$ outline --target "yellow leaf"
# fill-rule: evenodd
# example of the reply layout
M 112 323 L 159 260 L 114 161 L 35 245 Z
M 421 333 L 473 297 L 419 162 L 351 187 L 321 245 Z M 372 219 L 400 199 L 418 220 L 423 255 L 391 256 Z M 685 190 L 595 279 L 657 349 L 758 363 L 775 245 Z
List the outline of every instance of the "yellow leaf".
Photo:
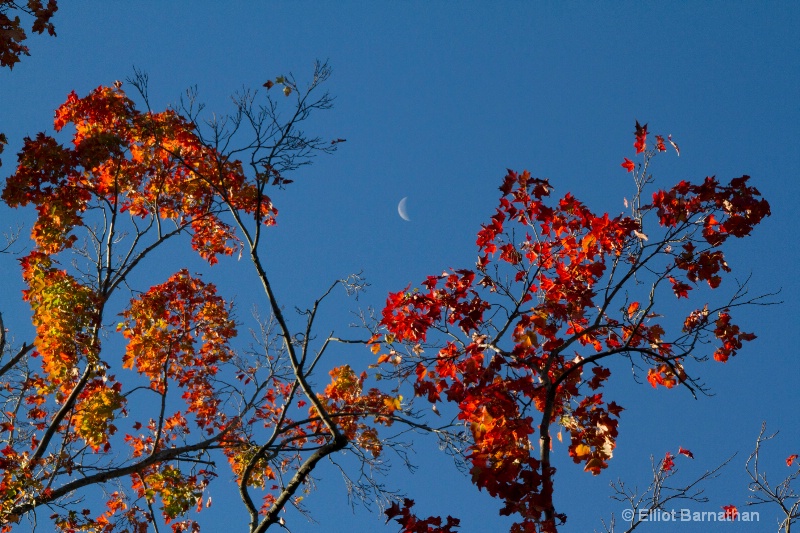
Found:
M 393 412 L 393 411 L 401 409 L 401 404 L 402 396 L 395 398 L 391 398 L 389 397 L 384 399 L 384 403 L 389 410 Z
M 579 458 L 589 455 L 591 452 L 591 450 L 587 445 L 583 444 L 579 444 L 575 449 L 575 455 Z
M 522 335 L 520 339 L 520 345 L 524 348 L 528 348 L 532 346 L 538 346 L 538 338 L 535 332 L 531 330 Z

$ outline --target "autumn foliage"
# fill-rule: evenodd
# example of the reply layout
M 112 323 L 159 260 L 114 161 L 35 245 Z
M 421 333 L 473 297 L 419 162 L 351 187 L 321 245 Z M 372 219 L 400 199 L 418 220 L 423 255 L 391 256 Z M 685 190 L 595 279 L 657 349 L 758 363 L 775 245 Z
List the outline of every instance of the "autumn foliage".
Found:
M 160 515 L 177 532 L 200 527 L 186 513 L 200 505 L 204 490 L 216 475 L 216 453 L 230 464 L 251 517 L 251 531 L 261 531 L 276 523 L 285 506 L 299 501 L 293 495 L 310 481 L 309 473 L 322 457 L 351 445 L 373 457 L 380 455 L 381 443 L 375 428 L 360 421 L 368 415 L 391 415 L 400 405 L 395 396 L 362 388 L 363 379 L 347 367 L 331 370 L 331 385 L 316 392 L 307 382 L 309 346 L 296 348 L 271 292 L 259 255 L 260 231 L 274 224 L 277 213 L 265 189 L 290 183 L 281 173 L 302 164 L 309 150 L 332 151 L 318 139 L 306 138 L 301 146 L 268 145 L 270 134 L 258 139 L 254 154 L 260 157 L 254 177 L 247 177 L 240 161 L 230 159 L 201 138 L 194 117 L 181 116 L 175 110 L 141 112 L 117 83 L 80 97 L 74 92 L 56 112 L 54 129 L 71 132 L 71 143 L 65 146 L 45 132 L 24 140 L 16 170 L 6 181 L 2 199 L 11 207 L 34 206 L 38 215 L 31 231 L 33 250 L 20 260 L 24 282 L 23 298 L 30 304 L 37 333 L 33 344 L 23 344 L 2 367 L 5 402 L 1 526 L 5 532 L 26 513 L 56 502 L 84 487 L 129 479 L 128 490 L 115 491 L 104 512 L 56 512 L 51 518 L 58 529 L 108 531 L 125 524 L 139 532 Z M 230 345 L 238 330 L 229 305 L 213 286 L 184 268 L 144 291 L 130 290 L 132 272 L 166 242 L 187 234 L 189 247 L 212 266 L 223 256 L 246 252 L 267 290 L 266 301 L 287 344 L 247 358 Z M 328 107 L 328 94 L 315 99 L 311 93 L 329 74 L 327 67 L 319 64 L 313 84 L 297 98 L 297 115 L 277 133 L 291 136 L 307 112 Z M 108 326 L 121 302 L 112 298 L 124 289 L 129 291 L 115 329 Z M 125 344 L 122 355 L 102 345 L 113 335 Z M 287 98 L 297 88 L 291 78 L 281 76 Z M 241 100 L 238 110 L 243 116 L 254 112 L 252 102 Z M 259 504 L 248 493 L 251 487 L 263 491 Z M 391 425 L 391 418 L 381 418 L 378 424 Z M 144 90 L 142 77 L 133 84 Z M 306 470 L 292 478 L 298 467 Z
M 653 386 L 699 388 L 691 364 L 705 359 L 709 343 L 715 360 L 725 362 L 755 336 L 733 324 L 732 309 L 745 303 L 741 285 L 727 303 L 711 310 L 705 300 L 681 319 L 665 309 L 667 297 L 690 300 L 704 286 L 716 290 L 730 269 L 721 248 L 730 237 L 745 237 L 771 211 L 746 175 L 723 184 L 713 177 L 652 192 L 649 202 L 644 189 L 655 181 L 646 172 L 652 157 L 667 149 L 660 135 L 655 148 L 647 149 L 648 126 L 636 123 L 634 150 L 644 158 L 638 165 L 626 158 L 622 166 L 634 173 L 636 187 L 628 215 L 596 214 L 569 193 L 553 201 L 550 181 L 509 170 L 503 181 L 498 209 L 477 235 L 478 256 L 475 269 L 461 269 L 427 277 L 418 289 L 390 293 L 381 323 L 391 335 L 390 349 L 401 343 L 410 347 L 395 373 L 412 384 L 415 394 L 434 404 L 445 401 L 456 405 L 458 419 L 468 427 L 471 439 L 467 456 L 474 485 L 505 502 L 501 513 L 520 517 L 512 531 L 553 531 L 567 517 L 553 508 L 554 472 L 551 453 L 565 453 L 592 474 L 599 474 L 613 456 L 622 408 L 603 392 L 613 358 L 626 358 L 632 366 L 646 371 L 645 378 Z M 566 434 L 565 450 L 551 440 Z
M 7 180 L 1 198 L 12 208 L 32 206 L 38 214 L 31 233 L 33 249 L 19 260 L 36 331 L 34 342 L 10 350 L 3 336 L 2 386 L 1 530 L 9 532 L 24 515 L 45 507 L 57 531 L 143 531 L 156 519 L 178 531 L 197 531 L 212 487 L 234 482 L 251 533 L 279 524 L 287 507 L 301 508 L 318 461 L 348 449 L 364 471 L 377 464 L 394 441 L 386 433 L 397 426 L 437 436 L 465 458 L 473 484 L 503 502 L 501 513 L 518 517 L 512 532 L 554 531 L 567 515 L 554 507 L 555 474 L 551 454 L 564 454 L 591 474 L 599 474 L 612 459 L 624 409 L 605 388 L 615 359 L 627 360 L 652 387 L 703 389 L 694 376 L 706 355 L 725 363 L 756 336 L 734 324 L 735 308 L 750 303 L 740 285 L 723 304 L 713 304 L 704 291 L 720 288 L 730 269 L 723 253 L 730 237 L 746 237 L 770 210 L 746 175 L 724 183 L 713 177 L 647 192 L 656 182 L 646 171 L 652 158 L 667 149 L 661 136 L 648 148 L 648 126 L 636 124 L 634 149 L 641 162 L 624 161 L 635 182 L 627 215 L 597 214 L 569 193 L 554 199 L 550 181 L 510 169 L 502 180 L 498 208 L 477 233 L 477 265 L 428 276 L 419 286 L 390 294 L 378 322 L 366 322 L 363 340 L 314 335 L 313 326 L 325 294 L 302 313 L 299 326 L 285 317 L 268 278 L 262 233 L 278 219 L 268 188 L 290 184 L 284 174 L 301 166 L 312 151 L 331 151 L 341 140 L 301 139 L 296 127 L 312 110 L 329 108 L 329 97 L 314 92 L 329 73 L 321 64 L 307 90 L 282 75 L 264 87 L 282 86 L 281 99 L 296 98 L 293 118 L 271 131 L 277 117 L 259 113 L 252 93 L 239 99 L 234 125 L 253 125 L 247 164 L 227 153 L 224 131 L 205 137 L 192 107 L 164 111 L 140 110 L 118 82 L 81 97 L 73 92 L 56 112 L 54 129 L 71 137 L 66 145 L 44 132 L 25 140 L 14 172 Z M 140 270 L 166 241 L 192 250 L 217 269 L 223 256 L 244 256 L 259 279 L 270 317 L 262 326 L 261 348 L 251 351 L 236 343 L 239 328 L 231 305 L 211 282 L 183 268 L 140 287 Z M 407 532 L 456 531 L 458 519 L 416 518 L 409 499 L 392 501 L 386 514 Z M 326 347 L 336 343 L 375 357 L 373 366 L 324 368 Z M 98 508 L 72 508 L 69 497 L 94 485 L 106 489 L 107 500 Z M 451 422 L 436 423 L 430 405 L 455 414 Z M 691 302 L 680 316 L 666 300 Z M 358 277 L 331 284 L 357 291 Z M 146 94 L 141 79 L 132 84 Z
M 30 55 L 29 48 L 23 43 L 27 38 L 19 13 L 33 17 L 32 31 L 40 34 L 47 32 L 50 36 L 55 36 L 55 28 L 51 20 L 58 8 L 56 0 L 48 0 L 46 4 L 41 0 L 28 0 L 24 3 L 13 0 L 0 0 L 0 68 L 5 67 L 12 69 L 14 65 L 20 61 L 20 57 Z

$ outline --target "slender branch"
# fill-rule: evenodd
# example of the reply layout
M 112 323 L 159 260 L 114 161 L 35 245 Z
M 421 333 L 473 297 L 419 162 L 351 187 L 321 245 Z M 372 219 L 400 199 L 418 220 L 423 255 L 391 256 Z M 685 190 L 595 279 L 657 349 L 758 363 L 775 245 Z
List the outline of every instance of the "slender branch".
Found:
M 16 354 L 0 369 L 0 376 L 4 375 L 10 370 L 29 352 L 34 348 L 34 344 L 23 344 Z

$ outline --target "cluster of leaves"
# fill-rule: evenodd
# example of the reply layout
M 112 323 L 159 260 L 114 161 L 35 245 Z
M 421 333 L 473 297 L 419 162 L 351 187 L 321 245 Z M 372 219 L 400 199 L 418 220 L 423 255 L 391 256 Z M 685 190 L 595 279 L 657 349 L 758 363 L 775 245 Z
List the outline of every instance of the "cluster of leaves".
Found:
M 73 92 L 57 111 L 54 126 L 57 131 L 73 126 L 72 146 L 64 146 L 44 133 L 25 139 L 16 172 L 7 179 L 2 198 L 11 208 L 33 204 L 39 214 L 31 232 L 35 247 L 21 262 L 27 288 L 22 295 L 31 305 L 37 334 L 32 355 L 41 359 L 41 372 L 30 370 L 8 390 L 28 404 L 28 427 L 15 417 L 9 420 L 9 442 L 15 442 L 23 432 L 31 438 L 32 457 L 19 463 L 17 472 L 5 472 L 9 482 L 52 483 L 62 471 L 75 468 L 82 453 L 80 441 L 97 453 L 110 453 L 118 415 L 126 416 L 129 391 L 107 371 L 115 365 L 101 358 L 100 334 L 105 307 L 114 290 L 125 282 L 132 269 L 163 240 L 188 231 L 195 251 L 213 265 L 219 255 L 231 255 L 242 246 L 231 226 L 219 219 L 219 213 L 230 208 L 270 226 L 277 212 L 257 184 L 246 180 L 240 161 L 231 161 L 203 143 L 194 132 L 195 126 L 173 111 L 140 113 L 119 85 L 98 88 L 82 99 Z M 183 270 L 131 302 L 120 328 L 129 342 L 121 369 L 135 369 L 149 379 L 149 387 L 166 399 L 169 381 L 182 391 L 187 408 L 169 417 L 162 411 L 147 437 L 126 435 L 132 458 L 153 456 L 190 431 L 184 417 L 192 414 L 198 426 L 211 435 L 226 424 L 214 384 L 217 367 L 234 357 L 226 342 L 237 333 L 227 307 L 214 289 Z M 78 240 L 77 230 L 85 227 L 95 245 L 95 274 L 78 278 L 58 266 L 57 256 L 70 250 Z M 7 500 L 20 510 L 58 497 L 43 497 L 28 489 Z M 129 249 L 119 256 L 112 250 L 124 237 L 122 216 L 128 216 L 136 234 Z M 172 518 L 186 506 L 171 505 L 176 481 L 162 491 L 165 517 Z M 86 226 L 85 216 L 101 209 L 105 227 Z M 154 240 L 141 250 L 138 246 L 148 233 L 155 233 Z M 56 437 L 63 439 L 61 452 L 49 450 Z M 157 461 L 138 470 L 142 480 L 145 467 L 165 466 Z M 77 255 L 88 257 L 84 244 Z
M 30 303 L 33 313 L 33 323 L 37 328 L 35 344 L 38 355 L 42 357 L 42 365 L 47 384 L 42 393 L 48 393 L 57 389 L 57 401 L 63 401 L 73 388 L 79 377 L 73 371 L 80 359 L 86 359 L 97 365 L 97 356 L 100 347 L 91 332 L 98 327 L 97 307 L 99 303 L 95 292 L 65 271 L 54 266 L 58 263 L 49 255 L 35 250 L 21 260 L 23 278 L 28 287 L 23 293 L 24 299 Z
M 12 12 L 18 11 L 34 17 L 32 31 L 40 34 L 47 32 L 50 36 L 55 36 L 55 28 L 51 20 L 58 8 L 56 0 L 48 0 L 46 4 L 41 0 L 28 0 L 24 5 L 14 0 L 0 0 L 0 68 L 5 67 L 12 69 L 14 65 L 20 61 L 20 56 L 30 56 L 29 48 L 22 43 L 28 38 L 22 24 L 20 17 Z
M 261 228 L 275 224 L 276 211 L 265 187 L 291 184 L 282 174 L 303 164 L 311 149 L 330 152 L 341 140 L 328 144 L 301 136 L 295 126 L 313 110 L 329 107 L 327 94 L 315 101 L 308 96 L 330 74 L 326 66 L 318 65 L 313 85 L 304 93 L 289 75 L 278 79 L 298 97 L 296 112 L 287 124 L 279 125 L 274 102 L 258 111 L 250 94 L 238 101 L 237 123 L 250 122 L 257 138 L 250 143 L 252 176 L 246 176 L 242 162 L 229 157 L 201 134 L 196 117 L 190 113 L 139 111 L 118 82 L 80 97 L 73 92 L 56 112 L 54 129 L 73 132 L 69 146 L 44 133 L 25 139 L 16 170 L 7 180 L 1 197 L 10 207 L 34 206 L 38 215 L 31 232 L 34 249 L 20 260 L 26 287 L 23 296 L 32 308 L 37 334 L 32 346 L 24 345 L 2 369 L 5 406 L 1 428 L 8 443 L 4 450 L 0 523 L 5 532 L 27 512 L 55 504 L 84 487 L 112 483 L 118 488 L 102 513 L 71 509 L 51 516 L 58 531 L 111 531 L 125 526 L 141 532 L 160 515 L 173 531 L 199 531 L 199 525 L 186 514 L 202 508 L 203 494 L 216 475 L 216 458 L 228 459 L 255 533 L 279 522 L 287 504 L 301 508 L 297 492 L 310 490 L 311 473 L 319 460 L 348 447 L 368 466 L 380 464 L 387 439 L 376 430 L 403 419 L 402 397 L 365 386 L 367 377 L 346 365 L 330 370 L 330 385 L 317 391 L 308 379 L 332 337 L 316 348 L 308 343 L 317 305 L 310 311 L 304 343 L 297 343 L 275 299 L 260 256 L 259 245 Z M 263 335 L 280 339 L 245 357 L 231 345 L 238 331 L 229 305 L 214 287 L 184 268 L 144 291 L 133 291 L 116 328 L 126 344 L 123 356 L 105 355 L 100 340 L 111 336 L 106 319 L 116 291 L 132 285 L 131 273 L 163 243 L 187 233 L 193 250 L 211 265 L 245 247 L 263 287 L 273 321 Z M 262 505 L 255 504 L 253 490 L 261 492 Z M 216 128 L 216 141 L 228 134 Z M 128 489 L 118 484 L 128 477 Z M 141 91 L 142 78 L 133 82 Z M 73 259 L 63 268 L 64 256 Z
M 4 453 L 15 466 L 3 472 L 4 524 L 14 521 L 24 511 L 58 499 L 71 484 L 47 491 L 61 476 L 81 469 L 85 453 L 110 454 L 119 415 L 128 416 L 128 399 L 135 385 L 121 383 L 108 371 L 116 364 L 102 359 L 100 338 L 107 301 L 138 263 L 160 243 L 183 232 L 190 233 L 193 250 L 213 265 L 219 255 L 231 255 L 242 246 L 231 227 L 218 217 L 227 208 L 255 219 L 257 224 L 273 224 L 277 212 L 259 184 L 247 180 L 239 161 L 230 161 L 200 140 L 192 123 L 171 110 L 160 113 L 138 111 L 117 82 L 113 87 L 100 87 L 81 99 L 74 92 L 56 112 L 55 131 L 74 127 L 71 146 L 64 146 L 45 133 L 25 139 L 16 171 L 7 179 L 2 198 L 11 208 L 33 204 L 39 214 L 31 232 L 35 247 L 21 262 L 26 289 L 22 296 L 30 303 L 37 332 L 31 356 L 42 362 L 38 371 L 30 365 L 25 347 L 3 371 L 22 371 L 5 384 L 8 401 L 23 401 L 28 407 L 26 419 L 9 412 L 4 426 L 9 444 Z M 170 386 L 181 392 L 187 408 L 169 415 L 163 411 L 149 420 L 147 435 L 126 434 L 131 459 L 140 459 L 138 467 L 122 463 L 112 477 L 133 474 L 133 491 L 150 502 L 152 490 L 161 495 L 164 517 L 169 520 L 187 511 L 208 480 L 198 485 L 196 474 L 182 474 L 178 465 L 154 459 L 162 452 L 169 460 L 187 452 L 170 452 L 191 433 L 186 417 L 193 416 L 195 424 L 216 441 L 226 432 L 229 420 L 221 410 L 216 383 L 217 369 L 235 356 L 227 342 L 237 333 L 228 305 L 217 295 L 214 287 L 182 270 L 131 301 L 118 328 L 128 341 L 120 370 L 135 370 L 147 379 L 149 388 L 166 400 Z M 83 227 L 96 248 L 93 258 L 84 244 L 75 251 L 94 265 L 94 276 L 81 271 L 81 278 L 60 267 L 57 256 L 71 252 Z M 128 250 L 117 254 L 113 248 L 125 240 L 125 216 L 135 234 Z M 79 519 L 69 515 L 53 519 L 69 531 Z M 102 229 L 86 223 L 86 216 L 102 211 Z M 31 452 L 18 450 L 22 437 L 29 439 Z M 142 248 L 142 241 L 152 234 L 151 242 Z
M 219 365 L 227 363 L 234 355 L 228 341 L 236 335 L 236 328 L 223 299 L 217 295 L 214 286 L 192 276 L 185 270 L 181 270 L 164 283 L 152 287 L 141 297 L 133 302 L 123 314 L 125 321 L 119 325 L 128 341 L 126 352 L 122 359 L 122 368 L 134 368 L 149 379 L 150 387 L 163 394 L 168 382 L 173 381 L 185 391 L 184 398 L 187 403 L 185 412 L 194 415 L 196 424 L 210 433 L 215 429 L 224 428 L 228 422 L 225 414 L 219 411 L 220 400 L 216 396 L 212 381 L 219 371 Z
M 83 224 L 83 216 L 92 201 L 102 201 L 111 206 L 116 214 L 127 213 L 142 220 L 151 217 L 173 221 L 178 228 L 191 230 L 193 248 L 213 265 L 219 255 L 231 255 L 241 247 L 232 227 L 219 218 L 220 201 L 249 214 L 258 211 L 259 220 L 271 226 L 277 211 L 254 183 L 247 182 L 240 162 L 230 160 L 203 144 L 194 132 L 194 125 L 170 109 L 161 113 L 140 113 L 118 83 L 112 87 L 99 87 L 82 99 L 73 92 L 56 112 L 54 126 L 57 132 L 69 124 L 75 127 L 71 147 L 66 147 L 44 133 L 25 139 L 16 173 L 9 177 L 3 192 L 3 200 L 12 207 L 34 204 L 39 214 L 31 236 L 43 253 L 55 254 L 73 245 L 77 238 L 72 230 Z
M 354 443 L 360 448 L 366 451 L 376 458 L 380 455 L 383 449 L 383 444 L 374 423 L 390 427 L 393 422 L 393 413 L 402 410 L 402 396 L 393 396 L 374 387 L 364 392 L 364 383 L 367 378 L 367 372 L 362 372 L 359 376 L 348 364 L 330 370 L 331 382 L 319 397 L 326 411 L 338 413 L 341 418 L 339 422 L 339 429 L 347 440 Z M 316 408 L 312 407 L 309 414 L 321 424 L 322 420 Z
M 438 517 L 430 517 L 426 519 L 420 520 L 411 512 L 411 508 L 415 505 L 415 501 L 405 498 L 403 502 L 402 506 L 397 502 L 393 503 L 390 508 L 385 511 L 388 520 L 394 519 L 401 527 L 401 533 L 455 533 L 460 524 L 460 520 L 449 516 L 446 519 L 444 526 L 442 526 L 442 519 Z
M 670 388 L 681 383 L 693 391 L 703 387 L 684 368 L 690 360 L 703 360 L 702 344 L 715 341 L 714 359 L 725 362 L 755 336 L 732 323 L 731 308 L 742 304 L 742 286 L 726 304 L 710 310 L 707 303 L 670 327 L 662 318 L 662 286 L 670 286 L 677 299 L 687 299 L 702 281 L 715 290 L 729 271 L 721 246 L 731 237 L 745 237 L 771 210 L 745 175 L 724 185 L 711 176 L 697 185 L 684 181 L 671 188 L 654 191 L 650 204 L 640 201 L 647 185 L 654 181 L 646 172 L 651 159 L 665 148 L 664 138 L 658 135 L 655 148 L 647 149 L 648 126 L 636 123 L 634 149 L 644 159 L 638 166 L 626 158 L 623 167 L 633 172 L 637 186 L 630 216 L 597 215 L 570 194 L 552 203 L 548 201 L 553 188 L 549 181 L 509 170 L 502 184 L 498 209 L 477 235 L 478 257 L 476 270 L 461 269 L 426 278 L 421 288 L 393 293 L 388 298 L 381 323 L 393 341 L 407 344 L 408 355 L 394 372 L 413 384 L 414 393 L 434 404 L 447 400 L 457 406 L 457 418 L 467 426 L 472 441 L 467 455 L 474 484 L 506 502 L 500 513 L 522 517 L 511 531 L 553 531 L 566 517 L 553 509 L 552 430 L 569 433 L 568 455 L 588 472 L 598 475 L 612 457 L 622 408 L 599 392 L 611 375 L 611 356 L 626 357 L 635 370 L 644 364 L 650 384 Z
M 37 332 L 31 356 L 41 361 L 39 371 L 32 367 L 25 348 L 2 370 L 17 377 L 6 376 L 7 401 L 22 401 L 29 406 L 26 418 L 7 412 L 7 456 L 16 458 L 15 467 L 6 471 L 2 485 L 8 514 L 2 521 L 6 524 L 29 509 L 54 501 L 69 491 L 70 483 L 58 487 L 58 477 L 83 469 L 84 454 L 109 454 L 117 427 L 114 419 L 126 415 L 132 384 L 124 385 L 108 372 L 115 364 L 102 358 L 100 338 L 107 301 L 139 262 L 165 239 L 188 230 L 194 249 L 212 265 L 220 254 L 233 254 L 240 244 L 231 227 L 217 217 L 224 204 L 272 225 L 276 212 L 268 198 L 258 192 L 256 184 L 246 182 L 240 163 L 230 162 L 196 138 L 193 125 L 173 111 L 140 113 L 118 84 L 112 87 L 100 87 L 82 99 L 73 93 L 56 112 L 55 130 L 73 126 L 72 147 L 66 147 L 44 133 L 25 139 L 16 172 L 7 179 L 2 198 L 11 208 L 33 204 L 39 214 L 31 232 L 35 247 L 21 262 L 26 289 L 22 296 L 30 303 Z M 135 369 L 149 379 L 149 387 L 166 400 L 169 381 L 182 392 L 188 408 L 169 417 L 163 412 L 149 423 L 149 437 L 126 435 L 132 459 L 147 457 L 137 468 L 123 464 L 110 478 L 131 474 L 158 487 L 168 520 L 188 510 L 178 485 L 193 486 L 194 475 L 182 475 L 177 467 L 153 458 L 190 431 L 184 415 L 192 414 L 198 426 L 211 433 L 225 424 L 214 383 L 217 366 L 234 356 L 226 342 L 237 333 L 226 306 L 213 287 L 182 271 L 132 301 L 119 328 L 129 340 L 121 369 Z M 84 244 L 76 253 L 94 265 L 94 276 L 80 270 L 80 278 L 59 266 L 58 256 L 73 249 L 79 228 L 85 228 L 97 254 L 93 258 Z M 113 250 L 126 235 L 119 229 L 126 214 L 134 227 L 134 238 L 128 250 L 120 255 Z M 101 210 L 104 227 L 86 226 L 87 215 Z M 53 519 L 68 531 L 78 519 L 69 515 Z M 21 437 L 29 439 L 31 453 L 18 450 Z M 148 233 L 155 233 L 153 241 L 141 249 L 139 245 Z M 172 481 L 154 483 L 154 474 Z M 72 485 L 88 485 L 86 478 Z

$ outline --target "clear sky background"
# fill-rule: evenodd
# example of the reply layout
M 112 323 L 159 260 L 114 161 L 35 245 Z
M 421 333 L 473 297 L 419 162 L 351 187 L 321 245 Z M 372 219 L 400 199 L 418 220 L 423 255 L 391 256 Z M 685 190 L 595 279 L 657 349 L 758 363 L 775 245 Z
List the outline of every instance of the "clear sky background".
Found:
M 550 178 L 559 196 L 569 191 L 598 212 L 620 213 L 634 185 L 619 163 L 632 154 L 634 120 L 649 123 L 651 132 L 674 135 L 683 153 L 658 156 L 653 171 L 660 186 L 716 174 L 723 181 L 747 173 L 771 204 L 773 215 L 747 240 L 734 242 L 728 261 L 739 280 L 752 274 L 752 293 L 781 290 L 782 305 L 737 313 L 738 322 L 760 337 L 727 364 L 707 363 L 701 373 L 715 395 L 694 400 L 685 390 L 656 390 L 633 383 L 625 371 L 615 374 L 605 395 L 624 406 L 615 458 L 601 476 L 592 477 L 570 462 L 565 449 L 557 450 L 557 507 L 570 516 L 564 531 L 591 531 L 626 506 L 610 500 L 608 482 L 620 477 L 642 487 L 649 481 L 649 458 L 683 446 L 697 457 L 677 462 L 685 481 L 739 452 L 717 481 L 706 484 L 710 503 L 687 506 L 713 512 L 730 503 L 744 510 L 747 494 L 744 464 L 763 421 L 780 433 L 762 459 L 775 481 L 788 472 L 783 459 L 800 451 L 797 333 L 798 272 L 797 215 L 800 186 L 800 4 L 793 2 L 572 2 L 565 6 L 556 2 L 196 2 L 63 2 L 55 18 L 57 38 L 32 38 L 32 56 L 0 75 L 0 128 L 9 138 L 1 176 L 10 174 L 23 137 L 52 129 L 53 111 L 73 89 L 84 96 L 90 89 L 132 76 L 134 66 L 148 72 L 154 109 L 173 104 L 188 86 L 197 85 L 208 112 L 231 112 L 228 94 L 291 71 L 301 82 L 311 75 L 314 59 L 328 59 L 335 72 L 328 88 L 337 99 L 334 110 L 318 116 L 308 131 L 347 140 L 336 153 L 293 175 L 295 183 L 273 197 L 280 212 L 278 226 L 269 232 L 274 254 L 267 265 L 286 308 L 306 305 L 335 279 L 362 269 L 372 285 L 359 304 L 382 307 L 386 294 L 449 268 L 472 268 L 475 261 L 475 233 L 493 212 L 505 168 L 528 169 L 536 176 Z M 420 443 L 416 476 L 398 475 L 397 486 L 417 501 L 418 513 L 460 516 L 465 532 L 501 531 L 511 521 L 497 516 L 498 505 L 471 485 L 430 442 Z M 349 508 L 342 482 L 333 470 L 322 470 L 317 493 L 307 500 L 318 525 L 289 515 L 291 531 L 381 531 L 384 519 L 379 513 Z M 0 256 L 0 305 L 8 326 L 20 341 L 32 335 L 16 260 Z M 242 530 L 245 511 L 221 480 L 212 485 L 215 519 L 203 531 Z M 236 296 L 240 317 L 248 317 L 251 278 L 244 276 L 216 280 L 227 297 Z M 724 531 L 773 531 L 776 512 L 761 507 L 760 524 L 725 524 Z M 333 326 L 347 324 L 352 301 L 337 300 L 324 319 Z M 195 260 L 165 253 L 159 269 L 201 268 Z M 31 221 L 29 214 L 1 209 L 2 230 Z M 681 531 L 722 531 L 722 524 L 685 524 Z M 395 207 L 407 195 L 411 223 L 400 220 Z M 347 355 L 355 367 L 369 364 L 369 353 Z M 653 524 L 643 531 L 675 531 L 675 525 Z

